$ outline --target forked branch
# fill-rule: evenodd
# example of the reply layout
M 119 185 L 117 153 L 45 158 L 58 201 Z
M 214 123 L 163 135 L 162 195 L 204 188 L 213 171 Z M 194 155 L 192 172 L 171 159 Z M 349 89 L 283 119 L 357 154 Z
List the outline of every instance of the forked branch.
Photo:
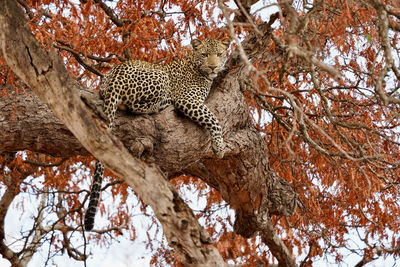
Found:
M 127 182 L 142 198 L 144 202 L 152 207 L 164 230 L 165 235 L 170 245 L 175 248 L 184 265 L 193 265 L 222 266 L 226 265 L 214 246 L 209 246 L 210 240 L 206 232 L 199 224 L 190 208 L 186 205 L 166 178 L 154 164 L 146 164 L 131 156 L 127 150 L 117 138 L 107 131 L 105 124 L 95 117 L 80 99 L 78 91 L 80 87 L 75 80 L 71 77 L 56 53 L 52 52 L 46 52 L 38 43 L 28 28 L 24 15 L 14 0 L 5 0 L 0 8 L 0 45 L 8 65 L 41 99 L 78 139 L 84 147 L 120 177 L 124 178 Z

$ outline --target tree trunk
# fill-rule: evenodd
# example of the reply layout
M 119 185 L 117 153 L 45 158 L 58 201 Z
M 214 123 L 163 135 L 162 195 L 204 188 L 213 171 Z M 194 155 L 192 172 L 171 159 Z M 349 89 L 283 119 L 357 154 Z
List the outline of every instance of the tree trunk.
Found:
M 164 172 L 168 179 L 182 173 L 199 177 L 220 192 L 224 199 L 236 212 L 235 231 L 245 237 L 249 237 L 259 231 L 264 231 L 263 239 L 282 265 L 293 266 L 294 262 L 283 242 L 272 233 L 269 214 L 291 215 L 296 207 L 296 197 L 289 184 L 270 169 L 266 150 L 265 141 L 253 126 L 238 81 L 247 75 L 246 65 L 240 63 L 238 54 L 233 54 L 228 64 L 229 71 L 215 83 L 206 103 L 218 118 L 223 129 L 226 148 L 224 159 L 218 159 L 211 151 L 209 133 L 170 107 L 159 114 L 140 116 L 119 112 L 113 132 L 115 136 L 107 131 L 106 123 L 102 122 L 97 115 L 102 103 L 95 93 L 85 90 L 68 74 L 58 56 L 52 50 L 48 53 L 41 48 L 25 25 L 26 21 L 14 1 L 9 0 L 0 6 L 0 45 L 7 64 L 34 92 L 30 95 L 21 93 L 10 98 L 3 96 L 0 102 L 0 152 L 27 150 L 63 157 L 92 154 L 128 183 L 145 202 L 152 207 L 163 228 L 170 245 L 175 248 L 186 264 L 215 264 L 222 267 L 221 258 L 215 248 L 203 245 L 210 242 L 204 230 L 199 225 L 192 212 L 181 200 L 172 186 L 164 178 Z M 256 45 L 251 35 L 243 45 Z

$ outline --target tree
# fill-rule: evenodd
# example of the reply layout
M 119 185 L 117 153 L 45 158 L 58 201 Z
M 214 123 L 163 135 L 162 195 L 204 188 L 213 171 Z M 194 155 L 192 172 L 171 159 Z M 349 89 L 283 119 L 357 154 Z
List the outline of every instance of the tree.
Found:
M 359 267 L 381 256 L 399 256 L 399 208 L 397 202 L 399 189 L 398 90 L 400 86 L 399 56 L 400 6 L 397 1 L 366 0 L 362 1 L 279 1 L 275 3 L 237 0 L 231 3 L 220 1 L 122 1 L 106 3 L 100 0 L 79 2 L 6 0 L 0 5 L 1 87 L 1 178 L 4 193 L 0 201 L 0 254 L 16 266 L 25 266 L 42 243 L 49 242 L 52 254 L 62 251 L 77 260 L 86 261 L 87 250 L 71 242 L 77 235 L 84 236 L 81 224 L 88 191 L 81 188 L 82 170 L 92 169 L 93 156 L 105 164 L 112 179 L 104 188 L 122 199 L 117 213 L 103 212 L 110 222 L 106 229 L 98 229 L 89 234 L 90 242 L 127 232 L 134 236 L 126 200 L 130 187 L 154 212 L 172 249 L 162 248 L 154 255 L 173 265 L 190 265 L 223 266 L 227 260 L 246 265 L 278 262 L 280 266 L 309 265 L 317 258 L 329 254 L 338 262 L 342 261 L 345 249 L 360 256 Z M 207 103 L 221 121 L 227 149 L 222 160 L 212 154 L 207 133 L 171 108 L 152 116 L 134 116 L 120 112 L 113 134 L 107 131 L 95 90 L 103 73 L 119 62 L 135 58 L 156 62 L 166 62 L 185 53 L 184 41 L 194 37 L 229 35 L 235 43 L 226 65 L 226 71 L 216 79 Z M 5 242 L 4 217 L 11 203 L 21 191 L 27 191 L 41 199 L 33 227 L 23 236 L 24 246 L 17 252 Z M 223 229 L 218 234 L 212 224 L 200 225 L 196 217 L 209 217 L 209 209 L 223 200 L 236 212 L 232 230 L 229 221 L 222 221 Z M 196 216 L 176 191 L 189 183 L 208 196 L 208 209 Z M 351 232 L 359 233 L 361 245 L 355 248 L 348 239 Z M 44 177 L 39 188 L 33 177 Z M 45 213 L 55 217 L 45 220 Z M 263 18 L 265 10 L 272 15 Z

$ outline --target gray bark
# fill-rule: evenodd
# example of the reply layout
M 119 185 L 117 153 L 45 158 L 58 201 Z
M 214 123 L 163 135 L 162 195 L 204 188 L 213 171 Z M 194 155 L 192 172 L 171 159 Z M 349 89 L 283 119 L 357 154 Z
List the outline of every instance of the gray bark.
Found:
M 22 13 L 13 1 L 9 0 L 0 6 L 0 45 L 8 65 L 33 91 L 32 96 L 20 93 L 14 99 L 3 96 L 0 102 L 0 140 L 0 152 L 16 151 L 25 149 L 61 157 L 92 154 L 131 186 L 144 202 L 152 207 L 163 228 L 170 245 L 175 248 L 185 264 L 215 266 L 223 266 L 223 260 L 214 247 L 204 246 L 210 242 L 205 231 L 199 225 L 192 212 L 180 198 L 165 177 L 170 178 L 182 173 L 199 177 L 220 192 L 224 199 L 236 212 L 235 232 L 247 237 L 259 232 L 273 254 L 283 266 L 293 266 L 294 262 L 284 244 L 274 233 L 269 218 L 270 214 L 289 215 L 294 212 L 296 199 L 288 183 L 273 172 L 269 165 L 264 140 L 253 126 L 238 81 L 247 74 L 245 65 L 240 63 L 238 55 L 234 53 L 227 66 L 236 68 L 224 74 L 215 84 L 206 103 L 218 118 L 223 128 L 226 151 L 223 159 L 218 159 L 211 151 L 209 134 L 171 107 L 158 114 L 143 116 L 138 116 L 121 112 L 117 113 L 117 121 L 112 134 L 107 131 L 106 123 L 99 118 L 96 110 L 102 105 L 96 94 L 84 89 L 68 74 L 55 52 L 46 52 L 39 46 L 27 27 Z M 248 49 L 256 45 L 251 35 L 244 44 Z M 11 116 L 15 110 L 15 120 Z

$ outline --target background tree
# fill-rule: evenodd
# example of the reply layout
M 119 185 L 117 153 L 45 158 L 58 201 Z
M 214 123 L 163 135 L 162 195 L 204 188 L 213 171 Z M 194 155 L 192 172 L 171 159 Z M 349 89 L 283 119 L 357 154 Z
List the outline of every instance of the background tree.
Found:
M 276 262 L 283 266 L 309 265 L 318 258 L 331 254 L 338 263 L 349 253 L 359 255 L 361 266 L 379 257 L 399 254 L 399 144 L 398 131 L 400 98 L 397 91 L 400 87 L 399 55 L 400 7 L 398 1 L 365 0 L 361 1 L 235 1 L 231 2 L 215 1 L 44 1 L 4 0 L 0 7 L 1 80 L 0 135 L 2 197 L 0 201 L 0 254 L 16 266 L 24 266 L 41 246 L 49 244 L 49 258 L 59 253 L 66 253 L 76 260 L 87 261 L 86 242 L 108 242 L 123 233 L 134 239 L 138 230 L 132 226 L 130 188 L 143 200 L 142 209 L 147 215 L 146 205 L 150 205 L 162 227 L 169 246 L 161 246 L 154 253 L 154 262 L 160 265 L 222 265 L 226 262 L 251 265 Z M 186 53 L 190 38 L 225 35 L 230 35 L 234 42 L 225 71 L 215 82 L 207 103 L 221 121 L 227 148 L 223 160 L 215 158 L 211 151 L 208 134 L 171 108 L 153 116 L 136 116 L 120 113 L 114 133 L 108 133 L 99 108 L 101 104 L 95 92 L 102 74 L 118 63 L 130 59 L 142 59 L 154 62 L 167 62 Z M 82 213 L 88 195 L 86 179 L 93 167 L 93 156 L 100 159 L 114 174 L 102 191 L 111 193 L 118 207 L 101 207 L 102 215 L 108 219 L 108 226 L 86 234 L 82 230 Z M 38 209 L 33 225 L 22 231 L 19 249 L 6 241 L 4 218 L 13 200 L 24 191 L 38 198 Z M 189 185 L 208 198 L 207 207 L 195 216 L 176 191 Z M 210 217 L 223 200 L 235 212 L 234 222 L 217 214 L 218 227 Z M 358 234 L 357 247 L 352 243 L 350 234 Z M 196 217 L 205 219 L 204 230 L 199 224 Z

